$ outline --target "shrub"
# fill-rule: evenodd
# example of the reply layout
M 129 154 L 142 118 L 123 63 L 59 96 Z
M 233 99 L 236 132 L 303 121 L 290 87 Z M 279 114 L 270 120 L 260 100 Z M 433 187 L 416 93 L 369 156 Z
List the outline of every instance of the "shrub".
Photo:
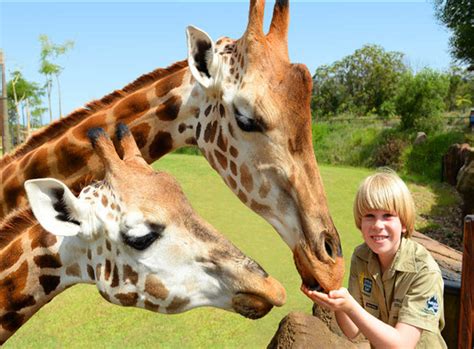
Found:
M 397 106 L 397 110 L 401 117 L 401 127 L 403 130 L 414 129 L 418 131 L 423 131 L 429 134 L 433 134 L 441 128 L 442 124 L 442 113 L 445 108 L 445 98 L 448 92 L 449 82 L 447 76 L 433 70 L 426 68 L 415 75 L 409 73 L 405 74 L 401 82 L 399 93 L 396 99 Z
M 457 132 L 450 132 L 428 137 L 427 141 L 419 145 L 415 145 L 407 155 L 406 164 L 406 171 L 410 174 L 420 175 L 428 179 L 438 181 L 441 179 L 442 156 L 446 153 L 450 145 L 457 143 L 462 143 L 464 140 L 464 134 Z

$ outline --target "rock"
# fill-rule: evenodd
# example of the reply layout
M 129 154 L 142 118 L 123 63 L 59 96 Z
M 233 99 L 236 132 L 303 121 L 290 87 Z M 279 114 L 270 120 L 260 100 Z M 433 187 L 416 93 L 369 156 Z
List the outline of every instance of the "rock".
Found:
M 454 144 L 449 147 L 447 153 L 443 156 L 442 163 L 442 174 L 443 180 L 456 187 L 458 173 L 465 163 L 467 156 L 471 149 L 471 147 L 466 143 L 462 144 Z
M 416 137 L 413 143 L 413 145 L 418 145 L 424 143 L 427 139 L 427 135 L 423 132 L 418 132 Z
M 290 349 L 325 348 L 342 348 L 349 349 L 358 347 L 350 341 L 333 333 L 321 319 L 301 312 L 290 312 L 280 323 L 278 329 L 267 348 L 268 349 Z

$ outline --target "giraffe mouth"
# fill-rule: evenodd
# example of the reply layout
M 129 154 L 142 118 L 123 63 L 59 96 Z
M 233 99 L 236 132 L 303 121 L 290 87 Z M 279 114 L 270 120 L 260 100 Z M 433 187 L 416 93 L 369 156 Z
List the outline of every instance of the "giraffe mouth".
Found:
M 304 251 L 297 248 L 294 252 L 294 259 L 296 267 L 301 277 L 303 285 L 310 290 L 320 292 L 328 293 L 329 289 L 321 284 L 315 276 L 313 271 L 317 270 L 316 266 L 310 260 Z
M 232 302 L 232 308 L 238 313 L 247 318 L 252 319 L 258 319 L 266 315 L 273 307 L 271 303 L 263 297 L 259 296 L 255 294 L 247 293 L 237 293 L 237 295 L 233 297 Z

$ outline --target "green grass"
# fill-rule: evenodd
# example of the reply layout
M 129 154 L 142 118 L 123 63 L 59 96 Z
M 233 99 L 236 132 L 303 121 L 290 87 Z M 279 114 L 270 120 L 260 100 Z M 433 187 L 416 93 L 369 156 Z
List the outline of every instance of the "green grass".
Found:
M 264 318 L 254 321 L 246 319 L 236 314 L 212 308 L 203 308 L 177 315 L 156 314 L 145 310 L 119 307 L 108 303 L 100 297 L 94 286 L 86 285 L 77 285 L 60 294 L 36 314 L 5 344 L 5 348 L 115 348 L 119 347 L 136 348 L 262 348 L 266 347 L 277 328 L 280 320 L 291 311 L 304 311 L 310 314 L 312 304 L 299 290 L 300 280 L 293 263 L 291 252 L 270 225 L 243 205 L 223 183 L 219 176 L 213 172 L 203 157 L 171 154 L 154 164 L 157 168 L 164 169 L 177 177 L 194 207 L 200 214 L 247 254 L 259 262 L 266 270 L 283 284 L 287 291 L 287 302 L 285 306 L 273 310 Z M 363 169 L 321 166 L 321 171 L 329 201 L 330 210 L 343 242 L 344 255 L 349 257 L 354 247 L 362 241 L 359 233 L 354 226 L 352 215 L 352 202 L 358 184 L 370 171 Z M 346 268 L 348 268 L 350 258 L 346 258 Z

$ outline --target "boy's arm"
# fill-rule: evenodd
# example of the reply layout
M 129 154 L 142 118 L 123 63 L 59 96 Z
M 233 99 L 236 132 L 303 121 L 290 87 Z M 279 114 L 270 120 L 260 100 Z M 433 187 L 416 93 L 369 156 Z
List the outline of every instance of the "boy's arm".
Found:
M 335 311 L 336 320 L 340 328 L 343 332 L 345 336 L 352 340 L 360 333 L 359 329 L 349 317 L 347 314 L 342 311 Z
M 357 331 L 354 331 L 354 326 L 363 333 L 374 347 L 379 348 L 414 348 L 421 337 L 422 330 L 414 326 L 399 322 L 393 327 L 376 318 L 366 311 L 349 293 L 345 288 L 332 291 L 328 295 L 323 293 L 308 290 L 303 288 L 303 292 L 320 305 L 335 311 L 337 316 L 338 313 L 344 313 L 345 317 L 340 315 L 339 316 L 343 323 L 340 327 L 349 338 L 353 338 L 353 334 L 357 335 Z

